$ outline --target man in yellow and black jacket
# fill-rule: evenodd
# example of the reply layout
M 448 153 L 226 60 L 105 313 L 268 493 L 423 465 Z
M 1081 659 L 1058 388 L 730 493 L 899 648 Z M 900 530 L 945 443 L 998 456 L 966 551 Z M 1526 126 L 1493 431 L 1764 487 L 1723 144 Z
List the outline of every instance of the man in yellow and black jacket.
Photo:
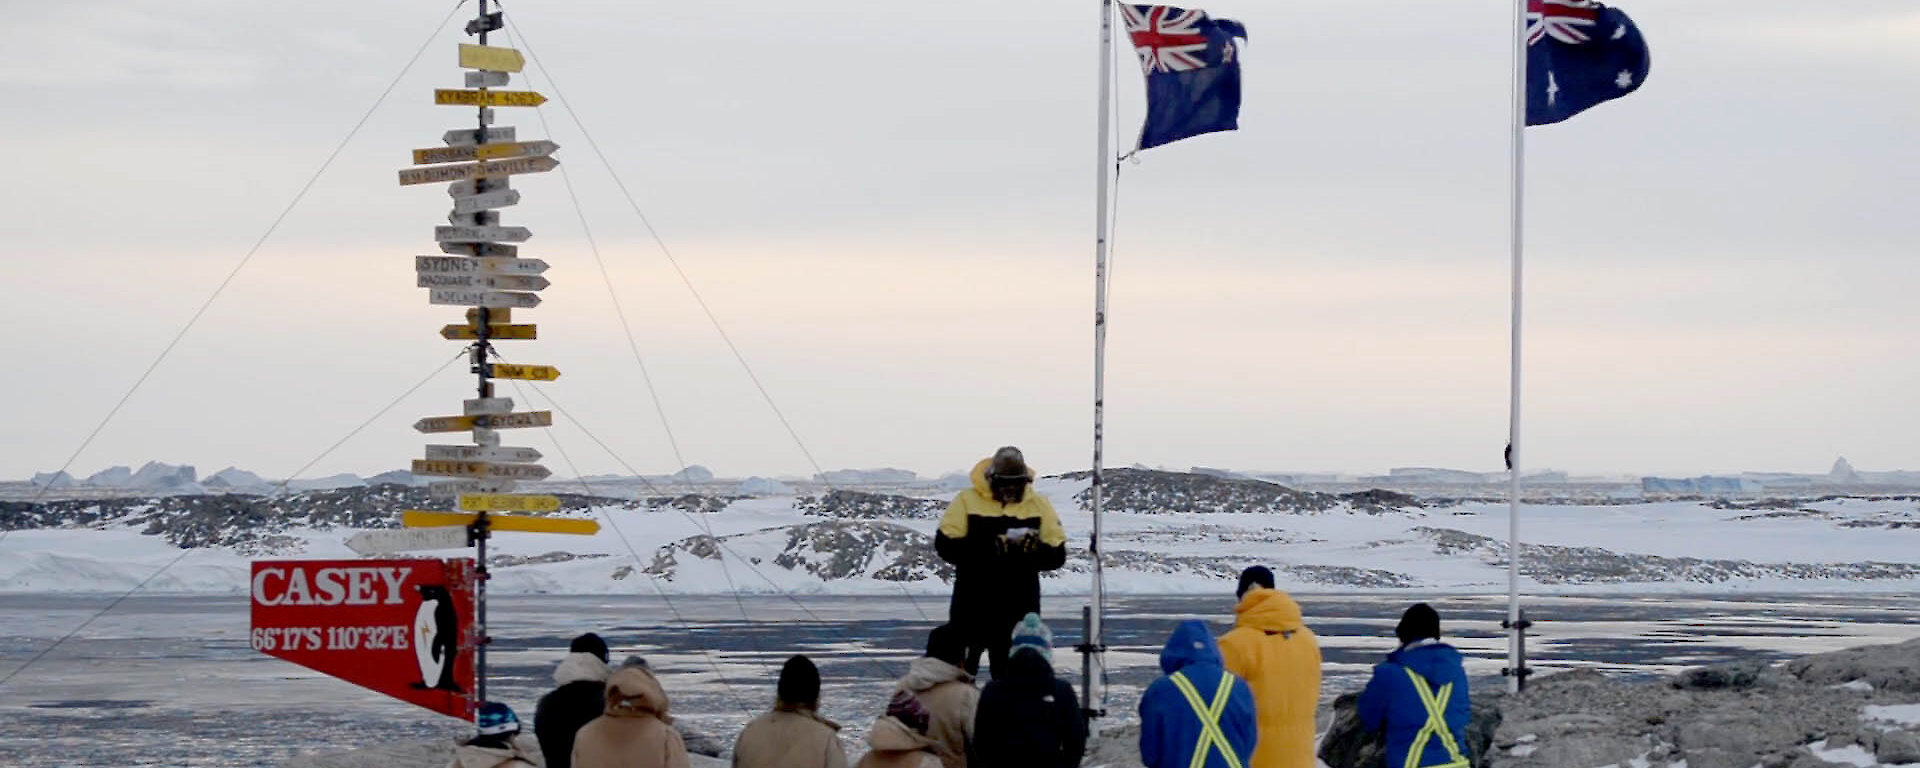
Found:
M 1066 535 L 1048 499 L 1031 489 L 1034 476 L 1018 448 L 1005 447 L 973 467 L 971 487 L 956 496 L 944 516 L 935 539 L 936 552 L 956 569 L 949 625 L 966 640 L 965 670 L 978 675 L 980 655 L 986 652 L 996 677 L 1005 667 L 1013 628 L 1028 613 L 1040 613 L 1039 573 L 1062 567 L 1066 556 Z

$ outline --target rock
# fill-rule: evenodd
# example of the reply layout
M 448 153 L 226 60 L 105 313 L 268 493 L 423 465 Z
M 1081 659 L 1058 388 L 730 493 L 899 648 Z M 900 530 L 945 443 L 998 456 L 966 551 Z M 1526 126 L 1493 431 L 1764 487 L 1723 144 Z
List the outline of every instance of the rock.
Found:
M 716 758 L 720 757 L 725 749 L 725 745 L 716 737 L 694 730 L 683 721 L 676 721 L 672 724 L 681 737 L 686 748 L 691 755 L 699 755 Z
M 1894 645 L 1857 648 L 1802 658 L 1786 663 L 1785 670 L 1808 685 L 1830 686 L 1862 681 L 1883 692 L 1920 693 L 1920 639 Z
M 1876 759 L 1881 763 L 1893 765 L 1920 763 L 1920 738 L 1910 731 L 1889 731 L 1879 737 L 1875 753 Z
M 1693 669 L 1683 673 L 1672 681 L 1672 687 L 1681 690 L 1743 690 L 1755 687 L 1761 681 L 1761 675 L 1771 666 L 1766 660 L 1752 660 Z

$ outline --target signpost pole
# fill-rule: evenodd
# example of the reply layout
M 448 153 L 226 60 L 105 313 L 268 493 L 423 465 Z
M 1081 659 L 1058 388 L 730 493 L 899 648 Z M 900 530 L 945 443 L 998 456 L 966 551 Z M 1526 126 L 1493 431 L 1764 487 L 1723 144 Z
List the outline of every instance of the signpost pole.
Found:
M 476 645 L 476 705 L 483 705 L 487 700 L 487 649 L 490 642 L 487 621 L 487 588 L 490 575 L 487 563 L 487 541 L 489 537 L 489 521 L 487 512 L 480 511 L 472 526 L 476 557 L 476 589 L 475 593 Z M 478 398 L 494 398 L 494 388 L 489 376 L 488 360 L 490 349 L 491 309 L 481 305 L 478 312 L 472 357 L 473 369 L 477 377 Z M 477 4 L 478 41 L 483 47 L 489 41 L 487 22 L 490 0 L 480 0 Z M 475 138 L 475 148 L 486 145 L 489 110 L 483 103 L 477 110 Z M 489 217 L 482 211 L 474 215 L 475 224 L 486 224 Z M 484 245 L 475 245 L 472 256 L 477 259 L 484 250 Z M 491 185 L 483 178 L 476 178 L 476 189 Z

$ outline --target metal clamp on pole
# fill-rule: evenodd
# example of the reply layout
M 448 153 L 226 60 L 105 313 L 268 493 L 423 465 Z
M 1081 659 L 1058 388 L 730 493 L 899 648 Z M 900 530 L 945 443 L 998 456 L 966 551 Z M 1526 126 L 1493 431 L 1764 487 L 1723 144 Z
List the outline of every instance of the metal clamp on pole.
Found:
M 1092 605 L 1083 606 L 1083 637 L 1082 642 L 1072 647 L 1082 655 L 1083 671 L 1083 680 L 1092 681 L 1094 674 L 1093 655 L 1104 653 L 1108 648 L 1089 632 L 1092 625 Z M 1088 721 L 1107 716 L 1107 711 L 1096 703 L 1088 690 L 1089 686 L 1083 686 L 1083 699 L 1081 710 L 1083 718 Z
M 1534 670 L 1526 664 L 1525 644 L 1527 631 L 1533 626 L 1533 622 L 1526 618 L 1526 612 L 1522 610 L 1518 621 L 1502 620 L 1502 628 L 1514 633 L 1518 649 L 1516 666 L 1504 667 L 1501 671 L 1502 676 L 1515 678 L 1518 690 L 1525 691 L 1527 678 L 1533 674 Z

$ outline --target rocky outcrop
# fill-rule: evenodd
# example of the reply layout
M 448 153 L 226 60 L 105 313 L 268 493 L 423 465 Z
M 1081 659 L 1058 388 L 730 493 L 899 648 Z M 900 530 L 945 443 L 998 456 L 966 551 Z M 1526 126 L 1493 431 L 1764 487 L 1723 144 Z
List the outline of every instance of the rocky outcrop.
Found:
M 1816 752 L 1859 746 L 1860 753 L 1889 766 L 1920 760 L 1920 724 L 1865 718 L 1870 706 L 1920 702 L 1920 640 L 1895 645 L 1869 647 L 1807 657 L 1777 665 L 1757 661 L 1697 669 L 1662 681 L 1633 682 L 1587 670 L 1538 677 L 1525 693 L 1509 697 L 1497 691 L 1497 679 L 1474 689 L 1474 732 L 1469 736 L 1474 764 L 1483 768 L 1575 768 L 1613 765 L 1676 766 L 1691 768 L 1809 768 L 1828 764 Z M 1330 768 L 1378 768 L 1379 747 L 1357 729 L 1349 696 L 1335 702 L 1335 720 L 1319 754 Z
M 1126 468 L 1103 471 L 1104 498 L 1103 507 L 1106 511 L 1145 514 L 1241 513 L 1248 514 L 1320 514 L 1341 512 L 1375 514 L 1419 512 L 1422 504 L 1412 496 L 1379 490 L 1337 495 L 1297 490 L 1271 482 L 1249 478 Z M 1090 488 L 1074 497 L 1084 509 L 1091 506 Z M 1076 472 L 1062 476 L 1073 481 L 1091 478 L 1088 472 Z
M 937 500 L 845 490 L 835 490 L 822 495 L 801 497 L 795 501 L 794 509 L 808 514 L 843 519 L 932 519 L 940 517 L 948 506 L 947 502 Z
M 806 573 L 825 581 L 867 577 L 884 581 L 910 582 L 932 579 L 952 581 L 953 568 L 936 556 L 930 536 L 899 525 L 864 521 L 828 521 L 721 536 L 694 536 L 659 548 L 645 574 L 672 581 L 680 570 L 682 556 L 714 561 L 742 557 L 734 550 L 744 544 L 753 544 L 758 551 L 779 540 L 778 553 L 771 558 L 772 566 Z M 754 557 L 750 562 L 757 564 L 762 560 Z
M 1705 584 L 1764 579 L 1817 580 L 1857 580 L 1910 579 L 1920 577 L 1920 564 L 1876 562 L 1848 563 L 1775 563 L 1618 553 L 1598 547 L 1574 547 L 1521 544 L 1521 573 L 1541 584 L 1590 584 L 1676 582 Z M 1509 550 L 1505 541 L 1451 529 L 1420 526 L 1411 530 L 1430 541 L 1437 555 L 1472 555 L 1491 565 L 1505 566 Z

